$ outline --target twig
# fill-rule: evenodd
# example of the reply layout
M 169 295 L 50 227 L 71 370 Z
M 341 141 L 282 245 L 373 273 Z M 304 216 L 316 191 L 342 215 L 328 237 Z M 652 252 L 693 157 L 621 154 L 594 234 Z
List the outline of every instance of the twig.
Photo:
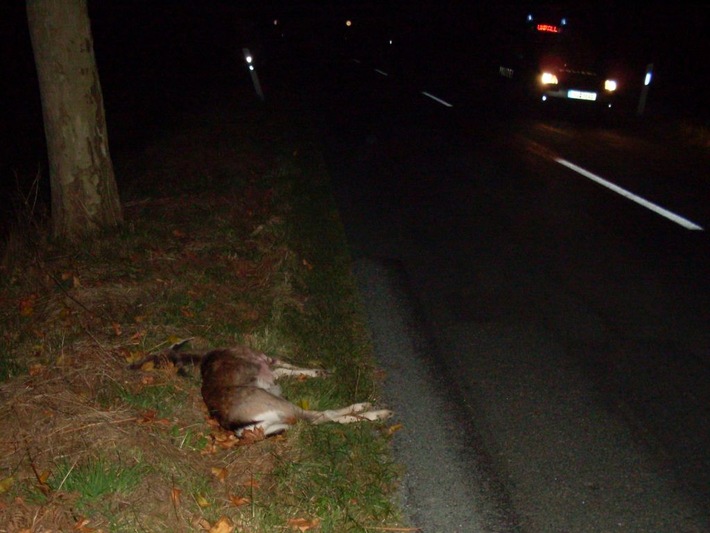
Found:
M 120 424 L 132 421 L 136 421 L 138 417 L 133 417 L 124 419 L 111 422 L 103 421 L 86 424 L 82 426 L 73 428 L 69 428 L 59 429 L 55 431 L 48 435 L 49 436 L 60 434 L 64 434 L 82 430 L 91 427 L 95 426 L 109 423 L 114 424 Z
M 25 436 L 25 448 L 30 464 L 30 465 L 37 480 L 40 485 L 46 485 L 46 483 L 41 479 L 41 475 L 38 471 L 31 453 L 29 442 Z
M 63 486 L 66 480 L 69 476 L 78 463 L 79 459 L 77 458 L 72 465 L 70 469 L 69 469 L 59 485 L 57 489 L 57 492 L 59 492 Z
M 171 500 L 172 502 L 174 511 L 177 522 L 179 523 L 181 522 L 180 517 L 178 511 L 178 503 L 175 496 L 176 492 L 175 491 L 180 489 L 176 489 L 174 474 L 171 476 L 172 486 Z

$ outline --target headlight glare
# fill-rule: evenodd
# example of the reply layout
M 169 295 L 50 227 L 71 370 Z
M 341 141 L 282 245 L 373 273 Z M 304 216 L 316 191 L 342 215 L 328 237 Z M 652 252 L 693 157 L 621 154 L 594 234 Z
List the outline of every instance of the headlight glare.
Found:
M 608 92 L 614 92 L 617 88 L 617 83 L 615 80 L 611 79 L 607 79 L 604 83 L 604 89 Z
M 558 84 L 558 81 L 557 76 L 549 72 L 543 72 L 541 75 L 540 79 L 542 84 L 547 85 L 554 85 Z

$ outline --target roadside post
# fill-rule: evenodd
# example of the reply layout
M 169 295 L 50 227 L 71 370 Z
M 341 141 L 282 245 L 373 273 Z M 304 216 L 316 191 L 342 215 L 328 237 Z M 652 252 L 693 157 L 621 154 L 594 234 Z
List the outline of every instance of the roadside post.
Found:
M 653 63 L 647 64 L 647 66 L 643 84 L 637 110 L 637 115 L 640 116 L 644 113 L 650 84 L 652 80 L 653 70 Z
M 255 69 L 253 57 L 250 52 L 248 48 L 243 48 L 243 53 L 245 61 L 250 72 L 251 77 L 255 91 L 258 97 L 264 102 L 264 95 L 260 83 L 258 76 Z

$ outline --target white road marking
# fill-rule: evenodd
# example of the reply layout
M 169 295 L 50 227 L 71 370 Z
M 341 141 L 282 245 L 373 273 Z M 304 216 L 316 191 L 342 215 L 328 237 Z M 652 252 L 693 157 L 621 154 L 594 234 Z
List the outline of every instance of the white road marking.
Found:
M 445 106 L 450 108 L 454 105 L 433 95 L 432 94 L 422 90 L 421 94 L 422 94 Z
M 376 68 L 375 71 L 376 72 L 384 76 L 388 76 L 388 73 Z
M 687 229 L 705 231 L 702 227 L 685 218 L 657 205 L 622 188 L 562 158 L 555 158 L 556 162 L 603 186 L 626 198 L 631 200 L 648 209 L 678 224 Z

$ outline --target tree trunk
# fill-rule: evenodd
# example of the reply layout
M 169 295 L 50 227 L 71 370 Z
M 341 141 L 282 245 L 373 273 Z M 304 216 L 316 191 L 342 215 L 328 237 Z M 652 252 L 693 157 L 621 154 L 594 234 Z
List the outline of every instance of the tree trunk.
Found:
M 103 228 L 118 226 L 122 221 L 122 212 L 109 151 L 102 92 L 94 55 L 93 42 L 86 0 L 27 0 L 27 14 L 41 96 L 48 153 L 52 206 L 53 236 L 76 241 Z

